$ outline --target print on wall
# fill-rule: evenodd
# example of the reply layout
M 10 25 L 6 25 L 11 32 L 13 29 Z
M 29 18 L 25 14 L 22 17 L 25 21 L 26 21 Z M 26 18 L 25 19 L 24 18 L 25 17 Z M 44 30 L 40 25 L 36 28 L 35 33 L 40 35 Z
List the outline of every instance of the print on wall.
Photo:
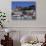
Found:
M 12 11 L 11 15 L 13 20 L 32 20 L 36 19 L 36 1 L 27 1 L 29 2 L 23 1 L 12 1 Z

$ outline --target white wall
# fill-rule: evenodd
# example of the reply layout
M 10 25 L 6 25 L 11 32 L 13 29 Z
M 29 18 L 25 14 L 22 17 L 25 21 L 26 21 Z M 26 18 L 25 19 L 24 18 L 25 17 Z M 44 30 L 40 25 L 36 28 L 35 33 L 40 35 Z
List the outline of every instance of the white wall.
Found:
M 36 0 L 36 2 L 37 3 L 36 6 L 38 7 L 36 9 L 37 9 L 37 12 L 36 12 L 36 20 L 29 20 L 29 21 L 26 20 L 26 21 L 25 20 L 24 21 L 23 20 L 17 20 L 17 21 L 15 20 L 15 21 L 11 20 L 11 2 L 12 0 L 2 0 L 0 1 L 0 11 L 6 12 L 6 15 L 7 15 L 7 20 L 9 21 L 7 23 L 5 23 L 5 25 L 6 27 L 10 27 L 11 31 L 15 30 L 14 31 L 18 31 L 19 33 L 14 33 L 13 35 L 10 35 L 14 37 L 13 35 L 15 35 L 16 38 L 15 38 L 15 41 L 17 39 L 18 40 L 18 37 L 20 37 L 23 36 L 24 34 L 31 34 L 32 33 L 32 31 L 38 31 L 39 32 L 39 31 L 45 31 L 44 33 L 46 33 L 46 0 Z M 16 44 L 17 46 L 19 45 L 19 43 Z M 2 29 L 0 29 L 0 31 L 2 31 Z M 15 0 L 13 0 L 14 2 Z M 27 2 L 28 0 L 26 0 Z M 13 27 L 12 29 L 11 27 Z M 1 38 L 2 36 L 0 36 Z M 25 27 L 23 28 L 23 27 Z M 25 0 L 24 0 L 25 1 Z M 30 1 L 30 0 L 29 1 Z M 4 30 L 3 30 L 4 31 Z M 36 32 L 37 33 L 37 32 Z M 43 33 L 43 32 L 42 32 Z M 20 34 L 19 34 L 20 33 Z M 17 44 L 18 44 L 18 45 Z
M 8 22 L 4 25 L 7 27 L 46 27 L 46 7 L 45 3 L 46 5 L 46 0 L 41 0 L 43 1 L 39 0 L 36 0 L 36 10 L 37 8 L 36 12 L 37 10 L 36 15 L 36 20 L 16 20 L 18 21 L 14 20 L 16 21 L 11 20 L 11 1 L 16 1 L 14 0 L 1 0 L 0 3 L 0 10 L 5 11 L 7 15 L 7 18 Z M 24 0 L 24 1 L 25 1 L 26 0 Z M 29 0 L 30 1 L 32 0 Z M 28 0 L 27 0 L 27 1 L 28 1 Z

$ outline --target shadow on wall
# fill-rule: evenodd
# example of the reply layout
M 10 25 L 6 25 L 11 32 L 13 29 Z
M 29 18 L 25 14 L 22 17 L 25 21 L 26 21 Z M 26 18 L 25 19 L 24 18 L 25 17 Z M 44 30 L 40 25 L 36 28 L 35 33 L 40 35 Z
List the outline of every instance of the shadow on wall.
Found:
M 17 41 L 18 40 L 13 40 L 13 46 L 21 46 L 21 44 L 19 40 Z

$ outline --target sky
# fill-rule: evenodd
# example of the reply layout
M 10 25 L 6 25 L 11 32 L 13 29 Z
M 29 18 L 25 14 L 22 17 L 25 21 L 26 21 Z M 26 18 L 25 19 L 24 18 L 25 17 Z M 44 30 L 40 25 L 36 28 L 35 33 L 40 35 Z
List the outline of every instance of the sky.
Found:
M 11 0 L 14 1 L 37 1 L 35 0 Z
M 27 2 L 19 2 L 13 1 L 12 4 L 12 9 L 15 9 L 17 7 L 15 6 L 26 7 L 31 6 L 35 4 L 35 1 Z

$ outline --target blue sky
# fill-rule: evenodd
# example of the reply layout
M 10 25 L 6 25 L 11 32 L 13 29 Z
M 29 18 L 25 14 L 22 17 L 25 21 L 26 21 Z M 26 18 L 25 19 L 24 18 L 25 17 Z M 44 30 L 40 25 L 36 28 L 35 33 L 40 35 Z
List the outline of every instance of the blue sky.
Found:
M 17 2 L 13 1 L 12 4 L 12 9 L 16 8 L 16 6 L 25 7 L 27 7 L 35 4 L 35 1 L 27 2 Z
M 14 1 L 37 1 L 35 0 L 11 0 Z

